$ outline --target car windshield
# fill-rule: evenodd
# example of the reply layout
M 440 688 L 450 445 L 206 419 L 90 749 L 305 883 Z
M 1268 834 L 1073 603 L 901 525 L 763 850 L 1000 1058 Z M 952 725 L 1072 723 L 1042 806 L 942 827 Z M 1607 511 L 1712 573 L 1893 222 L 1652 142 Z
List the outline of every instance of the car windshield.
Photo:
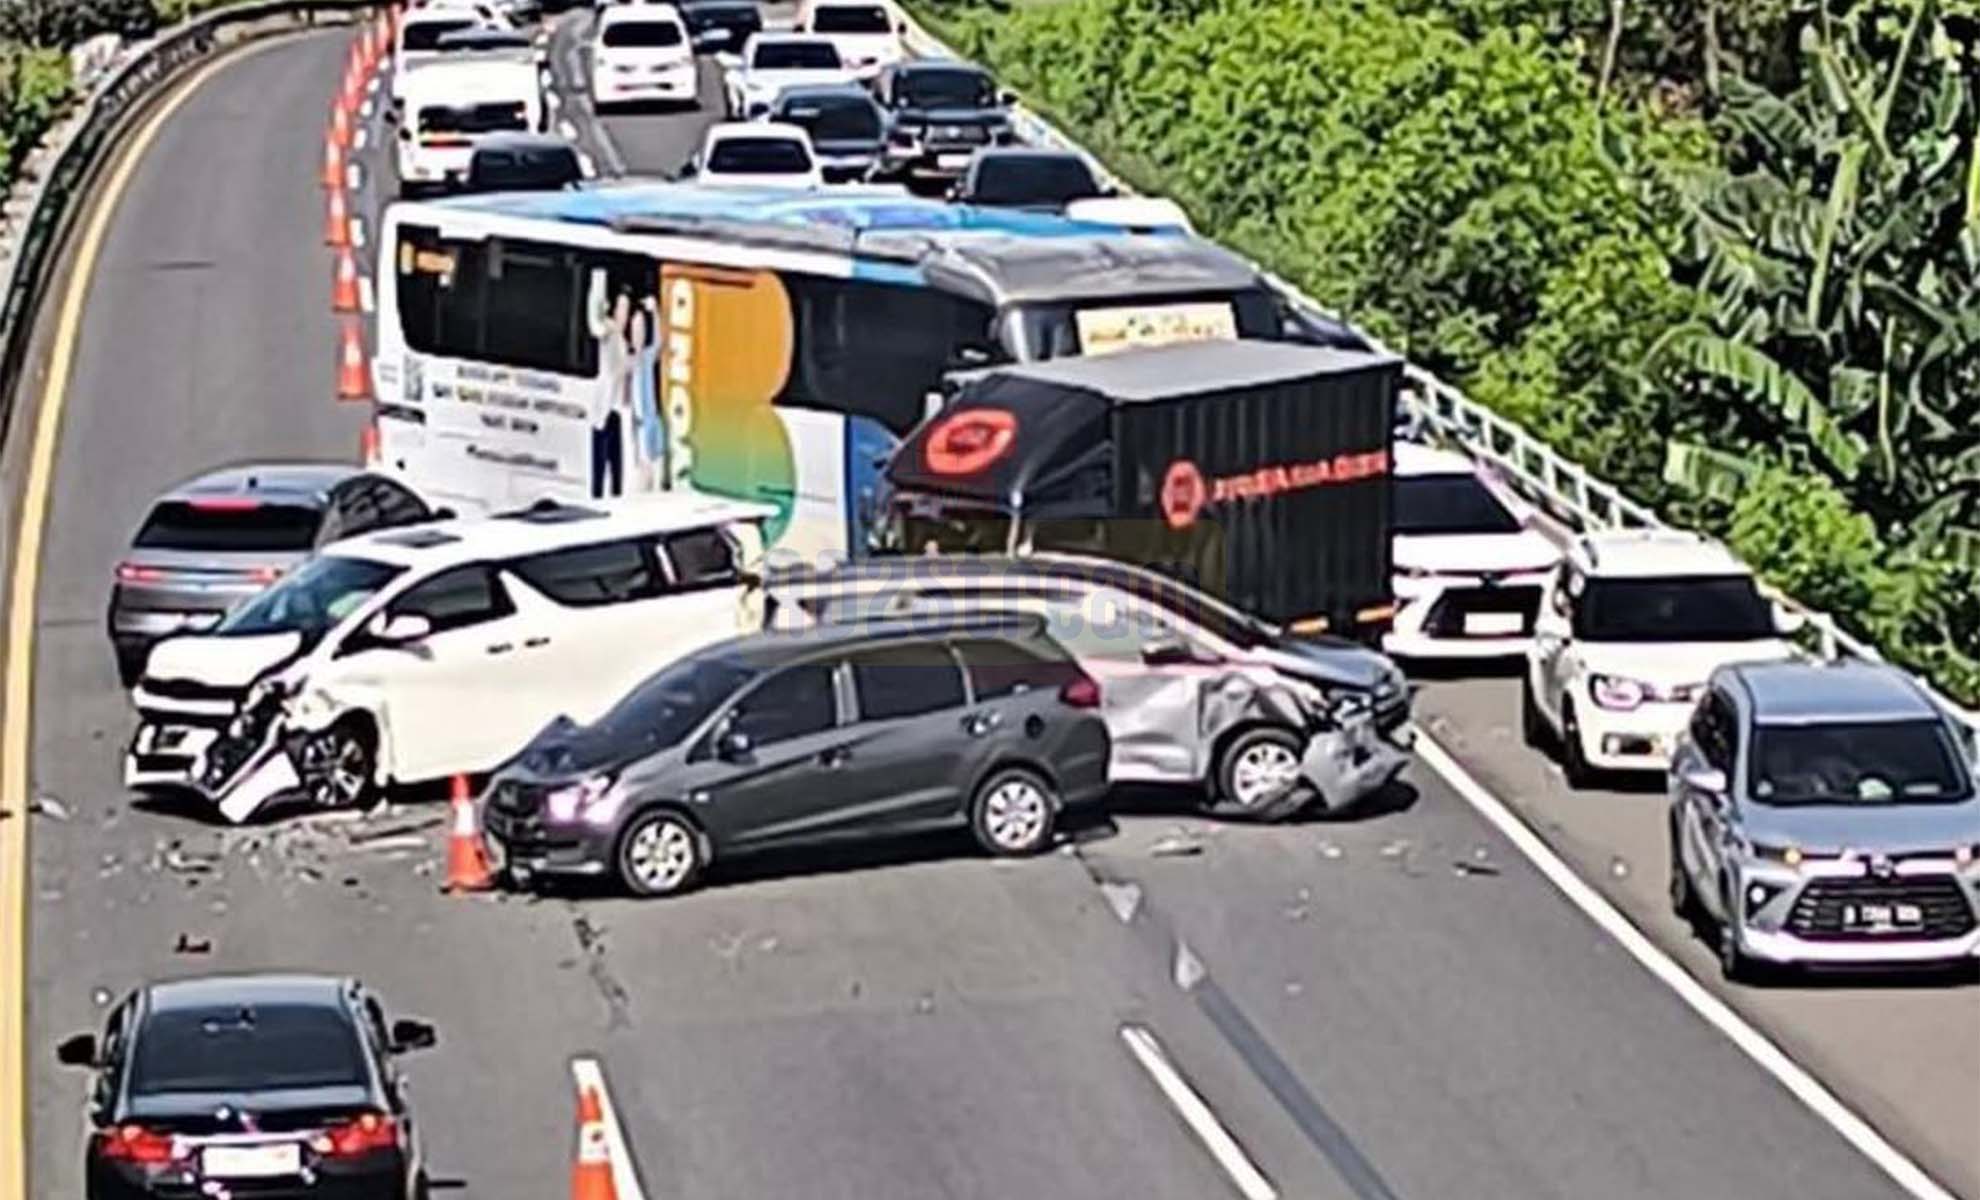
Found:
M 661 48 L 681 45 L 685 41 L 682 27 L 670 21 L 626 21 L 609 25 L 603 32 L 602 45 L 612 48 Z
M 879 113 L 872 104 L 858 97 L 845 96 L 799 98 L 788 103 L 779 119 L 806 129 L 814 141 L 878 141 L 882 134 Z
M 402 567 L 340 555 L 325 555 L 310 560 L 255 597 L 230 611 L 215 630 L 219 634 L 240 636 L 294 632 L 302 633 L 306 646 L 312 646 L 403 571 Z
M 649 678 L 621 700 L 598 723 L 613 740 L 642 739 L 661 747 L 676 745 L 697 727 L 713 710 L 756 674 L 744 664 L 721 657 L 693 657 L 677 661 Z
M 876 5 L 833 5 L 817 8 L 812 21 L 812 31 L 823 34 L 886 34 L 891 32 L 891 24 L 884 8 Z
M 917 108 L 982 108 L 994 105 L 994 86 L 990 77 L 981 72 L 969 70 L 938 70 L 916 69 L 902 75 L 897 86 L 897 95 L 909 106 Z
M 1017 154 L 988 157 L 979 163 L 972 182 L 971 199 L 978 203 L 993 205 L 1043 205 L 1062 206 L 1072 200 L 1095 197 L 1100 194 L 1096 181 L 1084 162 L 1076 156 L 1055 154 Z
M 769 70 L 809 69 L 830 70 L 841 68 L 842 63 L 836 50 L 829 42 L 773 42 L 758 46 L 751 65 L 754 69 Z
M 1589 580 L 1575 610 L 1574 635 L 1580 639 L 1597 642 L 1733 642 L 1778 637 L 1769 606 L 1748 575 L 1641 578 L 1598 578 Z
M 431 106 L 421 108 L 419 116 L 419 129 L 426 134 L 472 134 L 499 131 L 519 131 L 528 129 L 526 106 L 523 102 L 491 103 L 461 106 Z
M 715 174 L 752 175 L 804 174 L 812 168 L 809 155 L 800 143 L 789 138 L 775 137 L 737 137 L 720 140 L 710 154 L 706 170 Z
M 1416 476 L 1400 476 L 1395 479 L 1393 532 L 1400 535 L 1470 535 L 1519 533 L 1521 523 L 1480 478 L 1465 472 Z
M 472 19 L 460 19 L 411 23 L 404 25 L 403 36 L 404 49 L 411 51 L 437 51 L 442 38 L 449 34 L 476 27 L 477 22 Z
M 322 521 L 322 510 L 309 505 L 271 504 L 249 499 L 237 501 L 230 498 L 205 501 L 166 501 L 155 505 L 133 541 L 136 548 L 196 552 L 290 553 L 307 551 L 313 545 Z
M 1903 721 L 1769 726 L 1756 727 L 1752 745 L 1750 790 L 1755 800 L 1772 805 L 1948 802 L 1969 798 L 1972 785 L 1959 765 L 1955 749 L 1940 721 L 1919 719 Z
M 129 1089 L 135 1095 L 205 1092 L 237 1093 L 335 1086 L 366 1086 L 370 1082 L 355 1027 L 343 1013 L 332 1007 L 305 1005 L 263 1005 L 255 1007 L 169 1010 L 154 1013 L 144 1022 L 130 1064 Z

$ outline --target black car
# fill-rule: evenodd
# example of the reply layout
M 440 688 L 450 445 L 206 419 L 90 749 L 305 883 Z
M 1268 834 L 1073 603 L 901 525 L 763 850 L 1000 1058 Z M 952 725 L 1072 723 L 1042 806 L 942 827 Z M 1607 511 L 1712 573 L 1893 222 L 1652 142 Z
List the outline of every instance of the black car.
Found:
M 756 0 L 682 0 L 676 6 L 687 26 L 694 51 L 699 54 L 739 53 L 749 38 L 763 30 L 762 13 Z
M 1006 147 L 979 150 L 949 195 L 955 202 L 1047 212 L 1061 212 L 1073 201 L 1106 197 L 1113 193 L 1099 182 L 1084 157 L 1069 151 Z
M 875 95 L 891 119 L 885 161 L 887 171 L 912 185 L 932 181 L 943 184 L 960 176 L 975 151 L 985 146 L 1009 144 L 1013 139 L 1009 108 L 1015 98 L 998 90 L 990 73 L 974 64 L 950 59 L 915 59 L 894 64 L 881 72 L 874 84 Z
M 416 523 L 441 515 L 407 487 L 383 475 L 343 463 L 268 462 L 218 468 L 179 485 L 156 500 L 136 532 L 130 550 L 116 568 L 107 621 L 121 683 L 128 688 L 140 677 L 150 646 L 164 637 L 211 628 L 234 603 L 260 592 L 277 577 L 327 542 L 384 527 Z
M 993 855 L 1024 855 L 1048 846 L 1060 812 L 1103 799 L 1110 749 L 1098 688 L 1034 617 L 1001 615 L 971 620 L 910 619 L 747 636 L 716 644 L 666 667 L 592 725 L 555 722 L 490 780 L 485 829 L 519 883 L 538 873 L 613 875 L 636 895 L 664 895 L 688 889 L 711 859 L 793 843 L 848 839 L 966 825 Z
M 805 128 L 827 183 L 855 181 L 868 178 L 878 166 L 885 142 L 886 116 L 864 87 L 855 84 L 805 85 L 782 90 L 767 119 Z
M 423 1169 L 413 1120 L 394 1061 L 396 1055 L 435 1044 L 435 1031 L 423 1022 L 402 1019 L 388 1024 L 378 998 L 354 980 L 319 976 L 267 974 L 213 977 L 152 984 L 136 990 L 113 1010 L 100 1037 L 81 1033 L 62 1042 L 58 1056 L 64 1064 L 94 1068 L 85 1159 L 86 1196 L 91 1200 L 237 1195 L 266 1200 L 406 1200 L 424 1193 Z
M 503 134 L 488 137 L 474 148 L 467 175 L 466 190 L 472 192 L 513 191 L 555 191 L 576 187 L 584 178 L 583 167 L 575 143 L 559 136 L 544 134 Z

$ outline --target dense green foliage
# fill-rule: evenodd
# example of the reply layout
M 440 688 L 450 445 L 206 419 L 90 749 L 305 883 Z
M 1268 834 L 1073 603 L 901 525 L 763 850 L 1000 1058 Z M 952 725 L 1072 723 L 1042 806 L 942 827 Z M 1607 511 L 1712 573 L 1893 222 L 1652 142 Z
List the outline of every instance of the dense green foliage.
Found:
M 1777 151 L 1755 141 L 1753 105 L 1804 92 L 1807 58 L 1796 50 L 1818 0 L 1336 0 L 1319 10 L 1308 0 L 1061 0 L 997 7 L 971 0 L 923 0 L 922 13 L 1144 188 L 1177 198 L 1199 224 L 1636 495 L 1726 535 L 1766 574 L 1973 701 L 1980 683 L 1967 658 L 1980 634 L 1968 577 L 1911 543 L 1910 508 L 1878 506 L 1877 494 L 1932 494 L 1954 468 L 1938 443 L 1918 445 L 1933 466 L 1891 454 L 1876 496 L 1811 458 L 1825 439 L 1806 414 L 1710 374 L 1672 329 L 1731 337 L 1723 272 L 1703 269 L 1697 219 L 1710 182 L 1745 173 Z M 1973 114 L 1962 108 L 1949 137 L 1926 99 L 1891 124 L 1924 139 L 1887 181 L 1897 196 L 1935 170 L 1967 179 Z M 1751 469 L 1717 490 L 1667 484 L 1668 445 L 1731 448 Z M 1830 146 L 1778 159 L 1785 192 L 1805 211 L 1834 169 Z M 1823 362 L 1860 401 L 1863 340 L 1851 332 Z M 1837 258 L 1851 261 L 1893 209 L 1866 200 Z M 1864 293 L 1835 271 L 1830 309 L 1861 323 Z M 1887 35 L 1853 69 L 1865 80 L 1897 50 Z M 1789 290 L 1808 291 L 1812 253 L 1782 267 Z M 1887 273 L 1917 294 L 1924 253 Z M 1900 110 L 1931 86 L 1921 72 L 1906 72 Z M 1920 0 L 1860 0 L 1908 16 Z M 1744 227 L 1717 241 L 1721 248 L 1755 232 Z M 1953 437 L 1975 446 L 1970 419 Z

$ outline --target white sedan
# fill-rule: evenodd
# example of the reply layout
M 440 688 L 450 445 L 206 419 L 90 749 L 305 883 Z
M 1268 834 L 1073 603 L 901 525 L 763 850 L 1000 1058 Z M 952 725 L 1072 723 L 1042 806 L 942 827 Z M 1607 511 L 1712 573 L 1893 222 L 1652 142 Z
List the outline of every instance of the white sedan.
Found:
M 823 36 L 782 33 L 762 33 L 751 36 L 738 59 L 721 56 L 726 70 L 725 86 L 729 115 L 739 119 L 751 119 L 766 114 L 784 89 L 805 84 L 831 84 L 856 82 L 855 72 L 846 65 L 833 41 Z
M 707 186 L 718 186 L 807 189 L 824 187 L 823 174 L 807 133 L 799 126 L 773 122 L 723 122 L 708 128 L 701 145 L 681 175 Z

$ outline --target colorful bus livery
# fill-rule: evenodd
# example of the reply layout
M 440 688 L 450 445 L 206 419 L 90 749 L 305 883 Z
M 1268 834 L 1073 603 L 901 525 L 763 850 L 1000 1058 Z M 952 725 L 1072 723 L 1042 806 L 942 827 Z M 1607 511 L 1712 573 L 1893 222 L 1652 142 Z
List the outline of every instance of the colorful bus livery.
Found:
M 781 557 L 813 562 L 859 554 L 872 545 L 884 510 L 882 468 L 893 448 L 929 411 L 947 372 L 1182 340 L 1239 337 L 1359 344 L 1352 332 L 1290 309 L 1245 262 L 1181 231 L 1141 232 L 1054 216 L 969 208 L 859 186 L 808 193 L 703 189 L 691 184 L 633 183 L 570 192 L 479 195 L 391 206 L 382 229 L 378 357 L 380 456 L 442 502 L 470 512 L 537 500 L 684 488 L 773 503 L 780 514 L 767 531 Z

